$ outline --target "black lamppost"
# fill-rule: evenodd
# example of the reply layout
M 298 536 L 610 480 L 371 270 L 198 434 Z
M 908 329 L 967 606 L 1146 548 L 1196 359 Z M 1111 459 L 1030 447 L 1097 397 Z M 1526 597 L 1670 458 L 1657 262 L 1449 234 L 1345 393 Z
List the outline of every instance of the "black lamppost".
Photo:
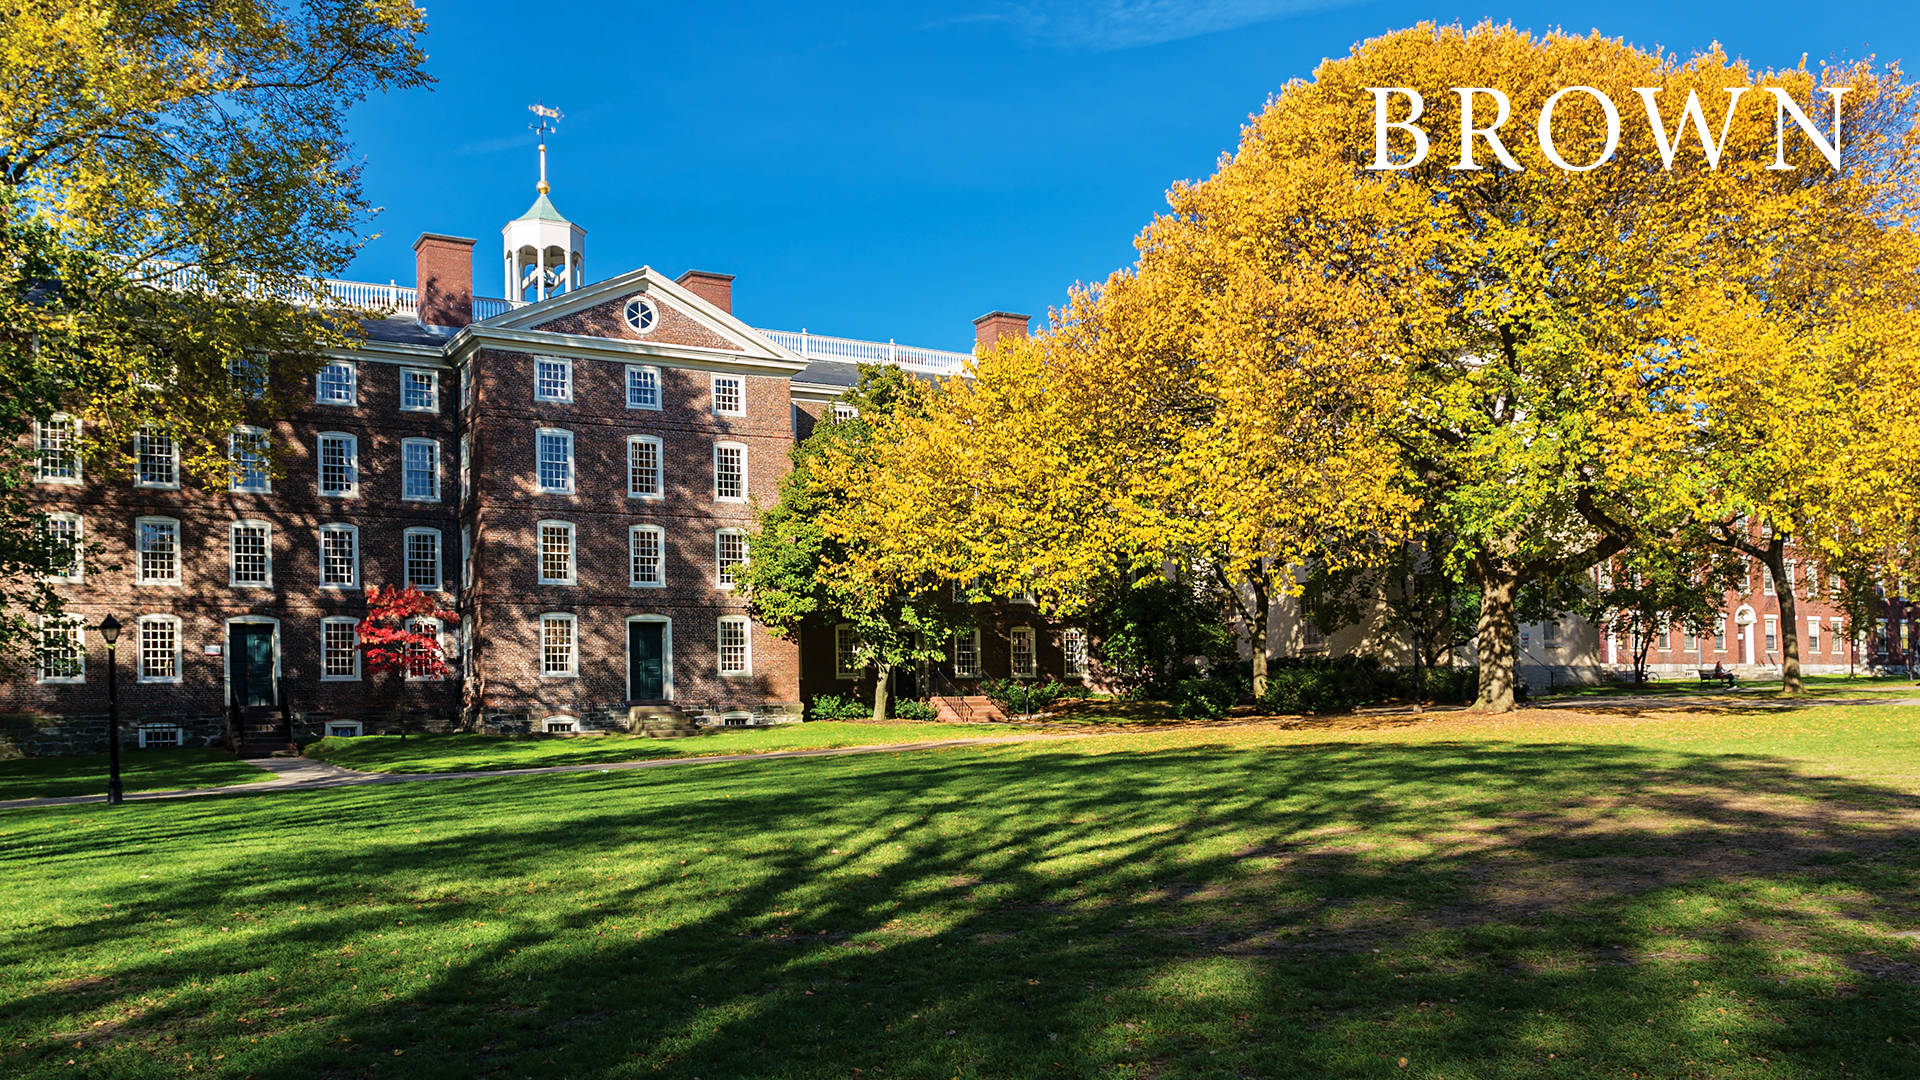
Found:
M 106 646 L 108 665 L 109 733 L 109 767 L 110 771 L 107 798 L 108 805 L 118 805 L 124 802 L 119 753 L 120 747 L 117 696 L 116 645 L 122 624 L 111 614 L 108 614 L 97 627 Z

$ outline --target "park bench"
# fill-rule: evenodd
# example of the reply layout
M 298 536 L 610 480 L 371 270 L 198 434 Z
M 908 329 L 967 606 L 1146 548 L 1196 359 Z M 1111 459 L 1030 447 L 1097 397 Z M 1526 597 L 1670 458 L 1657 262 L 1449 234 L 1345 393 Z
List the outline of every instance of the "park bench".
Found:
M 1699 680 L 1703 683 L 1723 682 L 1726 687 L 1731 688 L 1735 686 L 1737 681 L 1736 676 L 1730 671 L 1717 676 L 1712 669 L 1698 669 Z

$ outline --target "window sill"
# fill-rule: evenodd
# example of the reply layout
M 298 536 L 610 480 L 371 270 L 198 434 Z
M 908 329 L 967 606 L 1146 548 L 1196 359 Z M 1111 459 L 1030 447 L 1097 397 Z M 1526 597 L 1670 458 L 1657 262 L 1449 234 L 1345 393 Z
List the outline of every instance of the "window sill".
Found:
M 88 680 L 83 676 L 75 678 L 58 677 L 40 678 L 36 679 L 36 685 L 84 685 Z

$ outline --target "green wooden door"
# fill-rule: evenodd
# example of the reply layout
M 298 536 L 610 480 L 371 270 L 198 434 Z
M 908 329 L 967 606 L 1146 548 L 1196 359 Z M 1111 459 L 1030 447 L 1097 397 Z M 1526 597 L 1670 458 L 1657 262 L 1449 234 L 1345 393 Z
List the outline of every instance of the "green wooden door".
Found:
M 232 692 L 236 701 L 243 707 L 273 706 L 276 702 L 274 679 L 275 667 L 274 634 L 271 625 L 236 623 L 230 625 L 227 650 Z
M 657 701 L 665 699 L 664 623 L 636 621 L 628 624 L 628 671 L 630 701 Z

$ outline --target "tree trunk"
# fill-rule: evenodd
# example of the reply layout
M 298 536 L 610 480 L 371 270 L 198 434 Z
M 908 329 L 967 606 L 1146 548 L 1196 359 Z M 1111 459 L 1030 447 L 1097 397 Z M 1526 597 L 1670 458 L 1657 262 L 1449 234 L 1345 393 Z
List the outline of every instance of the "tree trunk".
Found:
M 873 712 L 872 719 L 877 722 L 888 719 L 888 705 L 892 667 L 883 661 L 875 660 L 876 676 L 873 703 Z
M 1515 710 L 1515 689 L 1517 674 L 1515 600 L 1519 585 L 1517 575 L 1496 572 L 1483 568 L 1479 574 L 1482 598 L 1476 636 L 1479 670 L 1479 692 L 1473 709 L 1478 712 L 1501 713 Z
M 1265 695 L 1269 679 L 1268 636 L 1269 632 L 1269 595 L 1263 573 L 1257 571 L 1249 580 L 1253 601 L 1249 622 L 1249 632 L 1251 640 L 1252 692 L 1256 702 Z
M 1765 561 L 1773 574 L 1782 625 L 1781 649 L 1783 674 L 1782 695 L 1793 696 L 1803 693 L 1803 684 L 1798 643 L 1797 618 L 1797 604 L 1793 584 L 1786 576 L 1784 566 L 1785 537 L 1776 535 L 1768 546 Z

